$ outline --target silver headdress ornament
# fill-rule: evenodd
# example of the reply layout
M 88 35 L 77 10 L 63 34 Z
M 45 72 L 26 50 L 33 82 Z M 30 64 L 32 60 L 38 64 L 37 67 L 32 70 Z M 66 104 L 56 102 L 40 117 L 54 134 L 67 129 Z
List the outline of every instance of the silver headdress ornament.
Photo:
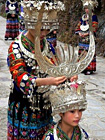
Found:
M 84 8 L 89 6 L 90 4 L 91 8 L 92 9 L 93 9 L 98 6 L 98 4 L 97 0 L 81 0 L 83 4 L 83 6 Z
M 89 2 L 89 6 L 88 4 L 90 10 L 89 17 L 89 21 L 90 39 L 90 44 L 88 53 L 85 53 L 85 50 L 83 54 L 79 56 L 78 54 L 79 48 L 77 47 L 72 47 L 71 45 L 60 43 L 59 42 L 55 48 L 56 56 L 55 58 L 51 52 L 50 56 L 51 55 L 55 63 L 53 64 L 51 64 L 49 59 L 48 59 L 46 54 L 42 54 L 40 48 L 40 39 L 41 19 L 43 16 L 42 12 L 44 8 L 44 5 L 41 9 L 38 17 L 38 21 L 35 27 L 37 34 L 36 32 L 35 39 L 35 53 L 35 57 L 37 60 L 39 65 L 45 73 L 47 73 L 51 76 L 57 77 L 60 76 L 65 76 L 68 78 L 78 74 L 82 72 L 89 64 L 92 60 L 95 52 L 95 45 L 94 36 L 92 30 L 92 7 Z M 77 82 L 73 83 L 69 83 L 67 80 L 64 84 L 61 84 L 51 91 L 53 91 L 52 95 L 51 93 L 49 93 L 44 96 L 48 96 L 49 95 L 50 101 L 52 105 L 53 109 L 52 115 L 59 114 L 57 113 L 65 112 L 70 110 L 79 109 L 85 110 L 86 108 L 87 103 L 86 98 L 85 85 L 86 84 Z M 39 24 L 40 22 L 40 26 Z
M 54 87 L 52 91 L 53 93 L 49 95 L 49 96 L 53 110 L 52 113 L 52 115 L 55 115 L 60 113 L 64 113 L 68 111 L 77 109 L 85 111 L 84 110 L 86 109 L 87 105 L 86 97 L 85 84 L 84 82 L 78 81 L 79 82 L 74 83 L 76 82 L 69 83 L 67 82 L 58 86 L 57 88 L 56 86 L 54 90 Z
M 87 53 L 84 51 L 79 57 L 78 53 L 79 49 L 80 48 L 76 47 L 66 44 L 60 43 L 59 42 L 55 48 L 56 54 L 56 58 L 50 54 L 55 62 L 55 64 L 53 64 L 49 63 L 48 59 L 46 59 L 46 54 L 44 54 L 42 55 L 40 48 L 40 26 L 39 28 L 37 23 L 36 27 L 37 25 L 37 29 L 36 31 L 38 32 L 35 39 L 35 52 L 38 52 L 34 54 L 37 60 L 39 65 L 42 69 L 45 72 L 52 76 L 56 77 L 64 75 L 67 77 L 71 77 L 82 72 L 89 64 L 92 60 L 95 52 L 95 44 L 94 37 L 92 29 L 92 7 L 90 3 L 89 2 L 89 6 L 88 4 L 90 10 L 88 11 L 90 11 L 89 15 L 89 19 L 90 41 L 88 53 Z M 39 29 L 39 33 L 38 31 Z M 87 1 L 88 3 L 88 0 Z
M 81 55 L 79 57 L 78 53 L 79 49 L 78 47 L 73 47 L 70 45 L 61 43 L 61 45 L 59 42 L 55 48 L 56 54 L 56 58 L 51 52 L 50 56 L 51 55 L 55 63 L 53 64 L 51 63 L 49 58 L 47 57 L 46 53 L 42 53 L 40 49 L 40 32 L 43 25 L 44 17 L 45 17 L 44 14 L 46 10 L 47 12 L 46 6 L 46 1 L 42 1 L 40 8 L 37 7 L 35 1 L 32 3 L 31 3 L 33 6 L 31 7 L 30 3 L 31 1 L 30 0 L 28 8 L 26 6 L 28 3 L 25 3 L 24 1 L 25 6 L 24 6 L 26 14 L 25 20 L 28 21 L 28 20 L 31 21 L 30 17 L 32 17 L 32 21 L 34 20 L 34 22 L 36 20 L 36 24 L 35 25 L 33 24 L 35 27 L 35 58 L 43 71 L 51 76 L 56 77 L 61 76 L 65 76 L 68 78 L 78 74 L 82 72 L 89 64 L 92 60 L 95 52 L 95 45 L 94 36 L 92 30 L 92 9 L 89 3 L 89 7 L 90 9 L 89 18 L 90 39 L 90 45 L 88 53 L 85 53 L 85 52 Z M 50 94 L 50 100 L 52 104 L 53 108 L 53 115 L 59 112 L 64 112 L 71 109 L 86 109 L 86 94 L 84 89 L 84 85 L 85 84 L 76 82 L 77 83 L 72 83 L 66 82 L 68 83 L 61 84 L 54 90 L 54 94 Z M 51 4 L 52 10 L 51 8 L 51 12 L 57 11 L 56 12 L 61 8 L 60 7 L 56 9 L 55 6 L 53 8 Z M 32 16 L 31 16 L 30 12 L 34 15 L 34 10 L 37 11 L 37 20 L 36 19 L 36 17 Z M 51 6 L 50 5 L 50 3 L 47 3 L 47 5 Z M 47 95 L 48 94 L 44 95 L 47 96 Z M 74 87 L 77 86 L 76 88 Z
M 40 28 L 45 29 L 49 29 L 53 28 L 54 29 L 58 29 L 59 25 L 58 21 L 57 14 L 61 9 L 61 11 L 65 10 L 64 4 L 60 1 L 48 0 L 27 0 L 29 1 L 23 0 L 21 3 L 22 7 L 23 5 L 24 13 L 24 17 L 26 28 L 31 29 L 35 29 L 35 24 L 36 24 L 38 20 L 38 16 L 40 11 L 42 7 L 43 4 L 44 6 L 43 12 L 42 23 L 42 27 Z

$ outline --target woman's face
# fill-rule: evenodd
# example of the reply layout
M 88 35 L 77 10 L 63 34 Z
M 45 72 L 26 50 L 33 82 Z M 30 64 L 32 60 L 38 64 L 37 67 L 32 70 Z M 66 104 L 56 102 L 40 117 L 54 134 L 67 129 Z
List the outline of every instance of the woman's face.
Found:
M 41 29 L 40 36 L 41 41 L 49 32 L 51 30 Z M 31 29 L 29 31 L 33 37 L 34 39 L 35 34 L 35 30 Z
M 41 40 L 48 34 L 50 30 L 41 29 L 40 38 Z
M 71 110 L 73 111 L 69 111 L 63 114 L 62 112 L 60 115 L 62 119 L 62 122 L 69 126 L 73 126 L 71 127 L 77 126 L 82 116 L 82 111 L 84 110 Z
M 89 13 L 89 9 L 87 8 L 85 8 L 85 13 L 89 14 L 87 13 Z

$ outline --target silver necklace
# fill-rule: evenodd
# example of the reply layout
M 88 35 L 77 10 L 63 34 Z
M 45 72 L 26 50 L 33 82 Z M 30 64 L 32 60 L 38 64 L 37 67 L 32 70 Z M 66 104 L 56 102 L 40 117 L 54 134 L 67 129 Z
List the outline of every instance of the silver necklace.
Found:
M 82 17 L 82 20 L 85 21 L 89 20 L 89 15 L 88 14 L 84 14 Z
M 58 122 L 55 126 L 54 124 L 53 134 L 54 136 L 54 140 L 59 140 L 57 136 L 57 129 L 56 131 L 58 124 Z
M 22 51 L 23 53 L 24 51 L 24 54 L 28 56 L 30 58 L 35 59 L 35 55 L 32 53 L 26 50 L 22 44 L 21 39 L 22 34 L 24 31 L 20 33 L 19 37 L 19 41 L 20 47 Z
M 24 51 L 24 54 L 31 58 L 36 60 L 35 55 L 35 54 L 30 52 L 25 49 L 21 41 L 21 37 L 24 31 L 20 33 L 19 37 L 19 41 L 20 47 L 22 51 L 23 53 Z M 48 46 L 47 40 L 45 38 L 46 43 L 45 44 L 46 47 L 45 48 L 47 47 L 48 49 L 47 45 Z M 44 54 L 44 51 L 43 52 Z
M 10 2 L 12 1 L 8 0 L 10 4 L 15 4 L 16 2 L 17 1 L 14 2 Z

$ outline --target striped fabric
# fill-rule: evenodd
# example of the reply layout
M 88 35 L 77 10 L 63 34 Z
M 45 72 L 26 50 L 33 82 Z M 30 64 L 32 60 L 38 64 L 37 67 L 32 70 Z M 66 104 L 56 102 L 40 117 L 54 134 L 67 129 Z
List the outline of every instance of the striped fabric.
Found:
M 19 35 L 19 23 L 17 19 L 18 18 L 9 18 L 8 20 L 7 18 L 6 29 L 5 38 L 12 38 L 13 39 Z
M 18 2 L 17 1 L 7 0 L 6 3 L 5 7 L 5 11 L 7 16 L 6 26 L 5 39 L 12 38 L 13 39 L 19 35 L 19 24 L 18 17 L 19 13 Z M 12 11 L 10 7 L 15 7 L 14 11 L 13 9 Z

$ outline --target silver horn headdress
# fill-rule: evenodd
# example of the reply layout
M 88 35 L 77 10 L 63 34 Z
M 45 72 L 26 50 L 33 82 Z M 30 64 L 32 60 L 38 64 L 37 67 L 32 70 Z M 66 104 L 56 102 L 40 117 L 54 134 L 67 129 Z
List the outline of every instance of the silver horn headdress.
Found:
M 35 28 L 36 29 L 35 48 L 35 57 L 37 60 L 39 65 L 45 73 L 47 73 L 52 76 L 56 77 L 64 75 L 65 76 L 68 78 L 77 74 L 81 73 L 89 64 L 92 60 L 95 52 L 95 44 L 94 37 L 92 29 L 92 12 L 93 6 L 89 1 L 88 3 L 88 7 L 90 12 L 89 15 L 89 23 L 90 35 L 89 33 L 90 39 L 89 50 L 87 54 L 84 52 L 85 53 L 80 56 L 78 54 L 79 48 L 77 47 L 72 47 L 72 46 L 67 44 L 59 43 L 58 44 L 55 49 L 56 55 L 56 58 L 54 58 L 55 56 L 52 56 L 53 59 L 55 63 L 53 64 L 49 63 L 50 60 L 44 58 L 48 57 L 45 55 L 47 54 L 42 53 L 40 49 L 40 35 L 41 19 L 43 16 L 43 12 L 41 12 L 45 9 L 42 7 L 38 17 L 39 24 L 38 21 Z M 49 96 L 53 110 L 52 115 L 58 114 L 59 113 L 69 111 L 67 110 L 81 109 L 85 110 L 86 108 L 87 103 L 86 98 L 85 86 L 84 83 L 78 83 L 80 82 L 73 83 L 69 83 L 67 80 L 64 84 L 60 84 L 59 86 L 52 90 L 53 92 L 53 94 L 50 93 Z
M 52 64 L 47 61 L 45 54 L 42 55 L 40 48 L 40 29 L 41 25 L 40 24 L 40 28 L 38 21 L 35 28 L 38 29 L 35 31 L 39 33 L 36 34 L 35 45 L 35 52 L 38 52 L 34 54 L 36 55 L 35 56 L 38 62 L 38 63 L 44 72 L 48 73 L 50 75 L 55 77 L 65 75 L 66 77 L 70 77 L 77 74 L 81 73 L 89 64 L 92 60 L 95 52 L 95 45 L 94 36 L 92 30 L 92 9 L 94 5 L 91 4 L 93 3 L 88 2 L 90 0 L 84 0 L 87 4 L 90 12 L 89 13 L 89 28 L 90 32 L 89 37 L 90 35 L 90 40 L 89 49 L 87 55 L 84 51 L 84 55 L 83 53 L 82 56 L 79 56 L 78 53 L 79 48 L 77 47 L 72 47 L 71 45 L 65 44 L 62 43 L 61 45 L 58 43 L 55 50 L 56 51 L 56 55 L 55 64 Z M 39 21 L 41 20 L 41 16 L 39 16 Z M 41 22 L 39 23 L 41 24 Z M 43 15 L 42 16 L 43 18 Z
M 72 46 L 68 44 L 58 43 L 56 47 L 55 46 L 56 58 L 51 53 L 53 59 L 55 63 L 54 64 L 50 63 L 50 61 L 48 57 L 47 59 L 46 53 L 42 53 L 40 49 L 40 30 L 43 29 L 49 29 L 50 25 L 56 28 L 58 25 L 54 23 L 59 23 L 57 19 L 57 22 L 56 22 L 58 10 L 64 10 L 63 5 L 61 2 L 54 2 L 54 0 L 38 0 L 32 1 L 30 0 L 26 2 L 25 0 L 24 0 L 22 5 L 25 11 L 25 17 L 26 26 L 30 29 L 35 29 L 35 58 L 37 61 L 42 70 L 50 75 L 56 77 L 65 75 L 68 78 L 72 76 L 80 73 L 86 68 L 93 58 L 95 51 L 95 45 L 94 36 L 92 30 L 92 7 L 90 3 L 88 1 L 88 6 L 90 10 L 89 17 L 90 40 L 90 44 L 88 53 L 87 54 L 85 53 L 80 56 L 78 54 L 79 47 L 72 47 Z M 83 83 L 72 83 L 72 85 L 68 82 L 65 83 L 60 85 L 60 86 L 56 87 L 54 94 L 50 94 L 50 99 L 52 106 L 55 111 L 53 114 L 56 114 L 59 108 L 61 112 L 64 112 L 70 108 L 73 109 L 85 109 L 86 107 L 86 94 L 85 92 Z M 61 102 L 62 106 L 59 106 L 61 105 L 56 103 L 59 102 L 54 99 L 57 98 L 60 100 L 61 98 L 62 102 Z M 78 85 L 78 87 L 74 88 L 76 87 L 73 85 Z M 65 108 L 63 108 L 64 104 L 65 104 Z M 51 15 L 53 15 L 54 14 L 53 18 Z M 64 96 L 61 95 L 64 93 Z M 47 96 L 47 95 L 48 94 L 44 95 Z M 62 96 L 63 98 L 60 97 Z

